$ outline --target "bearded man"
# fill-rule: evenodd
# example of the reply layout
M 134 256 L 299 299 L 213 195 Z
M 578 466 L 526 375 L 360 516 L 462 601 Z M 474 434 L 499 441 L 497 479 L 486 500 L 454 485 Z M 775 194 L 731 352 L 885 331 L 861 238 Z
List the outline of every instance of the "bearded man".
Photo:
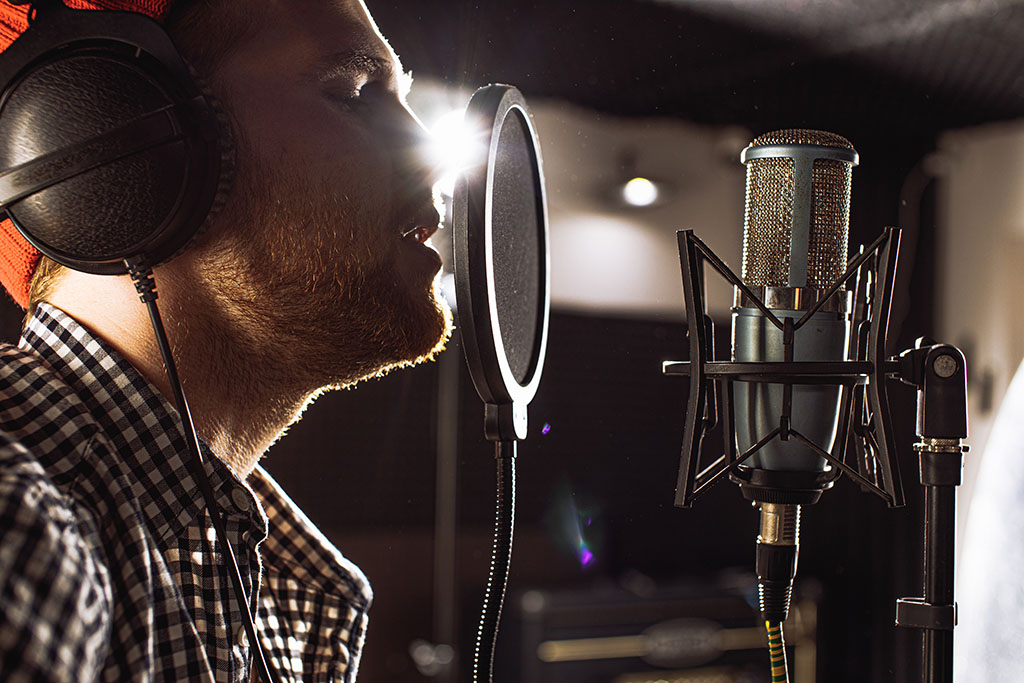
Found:
M 450 330 L 450 314 L 435 293 L 439 256 L 424 243 L 439 225 L 431 191 L 435 172 L 416 154 L 423 130 L 404 102 L 410 80 L 360 0 L 67 0 L 75 8 L 131 10 L 157 18 L 226 113 L 235 152 L 236 177 L 223 207 L 182 254 L 154 269 L 162 313 L 207 464 L 207 473 L 240 568 L 268 664 L 285 680 L 354 681 L 372 596 L 366 578 L 305 518 L 257 461 L 318 392 L 429 358 L 441 348 Z M 62 267 L 36 253 L 6 220 L 0 228 L 0 276 L 7 291 L 28 313 L 20 345 L 0 349 L 0 675 L 4 681 L 183 680 L 248 681 L 253 657 L 216 534 L 186 462 L 185 437 L 146 311 L 128 276 L 94 275 Z M 1 2 L 0 43 L 7 46 L 27 27 L 25 7 Z

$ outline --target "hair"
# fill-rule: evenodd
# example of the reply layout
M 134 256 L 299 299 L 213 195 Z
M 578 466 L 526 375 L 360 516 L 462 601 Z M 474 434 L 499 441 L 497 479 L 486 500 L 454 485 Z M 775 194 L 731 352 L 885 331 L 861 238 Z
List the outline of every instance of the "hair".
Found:
M 203 89 L 221 62 L 242 39 L 249 34 L 256 22 L 251 11 L 239 12 L 231 5 L 251 0 L 176 0 L 164 24 L 165 29 L 178 49 L 198 78 Z M 30 280 L 28 305 L 25 320 L 29 320 L 40 302 L 48 300 L 67 269 L 46 256 L 41 256 Z M 222 20 L 226 12 L 233 10 L 238 13 L 229 21 Z

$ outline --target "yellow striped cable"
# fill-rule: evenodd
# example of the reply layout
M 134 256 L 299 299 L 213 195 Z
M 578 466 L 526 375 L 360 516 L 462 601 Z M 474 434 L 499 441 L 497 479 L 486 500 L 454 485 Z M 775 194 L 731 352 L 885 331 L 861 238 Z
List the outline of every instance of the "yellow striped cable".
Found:
M 771 665 L 771 683 L 788 683 L 789 679 L 788 676 L 787 667 L 781 623 L 773 623 L 766 620 L 765 624 L 768 635 L 768 643 Z

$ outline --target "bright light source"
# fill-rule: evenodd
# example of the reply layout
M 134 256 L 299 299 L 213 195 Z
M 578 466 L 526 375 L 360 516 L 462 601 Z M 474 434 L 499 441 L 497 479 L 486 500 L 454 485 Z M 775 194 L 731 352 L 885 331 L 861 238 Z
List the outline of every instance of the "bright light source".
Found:
M 431 137 L 430 152 L 431 162 L 441 169 L 441 179 L 434 188 L 444 196 L 451 196 L 458 174 L 478 162 L 486 150 L 478 136 L 464 124 L 465 109 L 451 111 L 442 116 L 430 127 Z
M 658 198 L 658 188 L 653 182 L 646 178 L 640 177 L 635 177 L 627 182 L 622 189 L 622 194 L 624 201 L 630 205 L 639 207 L 648 206 L 654 203 Z
M 441 277 L 440 284 L 440 291 L 445 300 L 453 311 L 458 311 L 456 296 L 455 278 L 453 273 L 446 273 Z

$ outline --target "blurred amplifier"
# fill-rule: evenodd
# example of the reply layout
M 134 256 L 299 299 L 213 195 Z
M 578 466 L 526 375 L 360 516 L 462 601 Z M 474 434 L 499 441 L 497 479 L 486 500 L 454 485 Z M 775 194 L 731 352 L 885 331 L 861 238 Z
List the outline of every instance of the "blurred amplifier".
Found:
M 750 602 L 756 589 L 752 577 L 731 585 L 696 583 L 658 585 L 645 577 L 636 577 L 622 586 L 606 586 L 590 590 L 524 590 L 513 596 L 501 632 L 507 643 L 499 657 L 498 670 L 521 666 L 517 680 L 542 683 L 766 683 L 771 680 L 766 632 Z M 816 668 L 816 629 L 818 602 L 815 584 L 798 585 L 789 620 L 785 624 L 785 636 L 792 683 L 814 683 Z

